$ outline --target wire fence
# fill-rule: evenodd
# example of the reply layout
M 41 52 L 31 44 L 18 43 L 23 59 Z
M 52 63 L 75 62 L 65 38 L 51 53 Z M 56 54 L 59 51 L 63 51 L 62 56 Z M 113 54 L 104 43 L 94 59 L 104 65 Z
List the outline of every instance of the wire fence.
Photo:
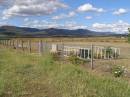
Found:
M 60 53 L 61 55 L 61 57 L 68 57 L 72 55 L 72 54 L 76 56 L 81 59 L 88 60 L 92 61 L 91 62 L 91 67 L 93 67 L 93 61 L 96 60 L 105 60 L 120 59 L 121 57 L 122 56 L 120 47 L 109 46 L 90 44 L 83 44 L 85 45 L 77 44 L 76 45 L 62 42 L 58 43 L 48 42 L 41 40 L 35 40 L 37 41 L 29 40 L 12 39 L 10 40 L 0 40 L 0 44 L 7 48 L 7 47 L 10 48 L 16 49 L 16 50 L 25 52 L 30 53 L 42 55 L 46 53 L 46 52 L 55 53 Z

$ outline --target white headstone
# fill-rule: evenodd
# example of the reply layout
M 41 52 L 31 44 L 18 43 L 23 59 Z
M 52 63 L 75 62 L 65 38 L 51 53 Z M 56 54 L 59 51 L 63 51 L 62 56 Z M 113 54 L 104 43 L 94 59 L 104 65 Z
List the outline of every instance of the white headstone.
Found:
M 52 44 L 52 48 L 51 51 L 52 53 L 56 53 L 58 50 L 57 44 Z

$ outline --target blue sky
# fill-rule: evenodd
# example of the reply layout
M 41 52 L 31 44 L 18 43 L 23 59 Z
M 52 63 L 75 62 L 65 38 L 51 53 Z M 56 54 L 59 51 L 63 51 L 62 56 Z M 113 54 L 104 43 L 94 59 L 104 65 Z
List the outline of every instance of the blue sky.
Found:
M 121 33 L 126 33 L 128 28 L 129 26 L 130 28 L 130 18 L 129 20 L 130 14 L 130 8 L 129 3 L 130 5 L 130 0 L 22 0 L 0 0 L 0 12 L 1 14 L 0 25 L 10 25 L 26 27 L 32 27 L 41 29 L 48 28 L 54 28 L 73 29 L 80 29 L 80 28 L 93 30 L 96 31 L 103 31 L 103 32 L 107 31 Z

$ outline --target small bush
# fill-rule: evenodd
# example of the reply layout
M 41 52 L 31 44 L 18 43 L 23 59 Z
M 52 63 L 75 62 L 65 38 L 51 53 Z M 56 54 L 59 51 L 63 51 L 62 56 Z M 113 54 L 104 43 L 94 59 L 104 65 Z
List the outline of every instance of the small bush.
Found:
M 71 55 L 71 57 L 70 55 L 68 59 L 69 61 L 69 62 L 76 65 L 84 64 L 88 61 L 86 60 L 84 60 L 79 58 L 75 55 Z
M 110 48 L 112 47 L 107 47 L 106 50 L 106 57 L 111 58 L 113 53 L 112 49 Z
M 124 68 L 123 68 L 120 66 L 115 66 L 112 68 L 112 72 L 115 78 L 116 77 L 121 77 L 124 73 Z
M 59 61 L 60 59 L 60 53 L 56 52 L 58 53 L 51 53 L 52 59 L 55 61 Z

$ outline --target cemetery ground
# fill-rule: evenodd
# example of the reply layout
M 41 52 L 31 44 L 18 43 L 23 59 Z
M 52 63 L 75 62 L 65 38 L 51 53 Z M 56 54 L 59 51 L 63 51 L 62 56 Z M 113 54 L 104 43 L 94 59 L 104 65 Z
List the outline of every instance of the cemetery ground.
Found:
M 73 64 L 66 59 L 62 60 L 55 60 L 55 58 L 51 55 L 47 53 L 42 56 L 40 56 L 37 54 L 28 53 L 25 51 L 18 51 L 14 49 L 1 46 L 0 47 L 0 97 L 129 97 L 130 95 L 130 86 L 129 81 L 130 83 L 129 72 L 127 76 L 123 75 L 119 77 L 115 77 L 111 69 L 113 69 L 115 65 L 116 66 L 121 66 L 128 71 L 130 71 L 130 52 L 130 45 L 126 42 L 96 42 L 92 42 L 88 41 L 90 42 L 69 42 L 70 45 L 74 44 L 83 45 L 90 44 L 97 45 L 104 45 L 118 47 L 121 49 L 121 56 L 119 59 L 113 60 L 95 60 L 94 63 L 94 68 L 92 71 L 90 68 L 90 62 L 86 62 L 85 64 Z M 115 72 L 117 68 L 116 67 Z

